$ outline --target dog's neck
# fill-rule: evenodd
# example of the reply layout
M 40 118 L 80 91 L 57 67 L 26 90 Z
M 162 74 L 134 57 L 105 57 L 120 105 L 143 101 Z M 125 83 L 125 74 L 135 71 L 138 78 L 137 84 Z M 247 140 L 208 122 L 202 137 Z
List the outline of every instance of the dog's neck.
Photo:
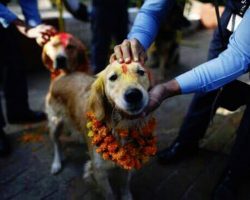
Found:
M 120 110 L 115 108 L 110 101 L 106 101 L 105 108 L 105 113 L 109 113 L 104 116 L 106 116 L 104 120 L 106 121 L 107 126 L 111 129 L 120 129 L 127 130 L 135 128 L 135 127 L 139 129 L 141 127 L 147 122 L 149 118 L 151 118 L 150 116 L 144 117 L 144 118 L 136 116 L 132 116 L 125 113 Z

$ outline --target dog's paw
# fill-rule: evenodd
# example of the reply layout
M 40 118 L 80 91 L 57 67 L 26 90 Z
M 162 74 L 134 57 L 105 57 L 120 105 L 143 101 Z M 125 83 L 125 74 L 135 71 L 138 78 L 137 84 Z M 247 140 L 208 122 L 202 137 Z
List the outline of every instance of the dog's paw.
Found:
M 59 173 L 59 172 L 62 168 L 61 163 L 59 162 L 53 162 L 52 166 L 51 167 L 51 174 L 55 175 L 55 174 Z
M 86 162 L 83 167 L 83 179 L 89 179 L 93 174 L 93 170 L 92 161 L 90 160 Z

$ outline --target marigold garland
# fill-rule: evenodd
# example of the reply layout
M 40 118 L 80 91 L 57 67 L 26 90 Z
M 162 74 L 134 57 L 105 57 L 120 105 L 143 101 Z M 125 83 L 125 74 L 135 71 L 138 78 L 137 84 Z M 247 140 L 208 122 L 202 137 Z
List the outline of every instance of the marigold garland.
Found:
M 87 127 L 89 130 L 88 135 L 91 139 L 92 144 L 96 146 L 96 152 L 102 154 L 103 159 L 110 160 L 114 162 L 118 165 L 125 169 L 130 170 L 134 168 L 139 170 L 145 162 L 146 163 L 149 159 L 149 157 L 155 155 L 157 149 L 156 142 L 156 138 L 153 134 L 156 125 L 156 121 L 154 118 L 150 119 L 148 123 L 138 131 L 139 130 L 121 130 L 119 129 L 115 130 L 121 138 L 125 139 L 125 144 L 120 144 L 112 133 L 110 129 L 102 122 L 97 120 L 95 116 L 92 112 L 88 112 L 87 115 L 88 122 Z

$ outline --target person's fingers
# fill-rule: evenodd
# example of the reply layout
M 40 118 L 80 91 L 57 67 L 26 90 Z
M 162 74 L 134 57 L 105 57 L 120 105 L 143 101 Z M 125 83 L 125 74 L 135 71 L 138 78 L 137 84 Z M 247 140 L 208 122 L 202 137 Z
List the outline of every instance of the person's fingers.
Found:
M 139 54 L 140 50 L 138 41 L 136 39 L 132 39 L 130 42 L 131 46 L 131 50 L 133 58 L 134 61 L 137 62 L 139 61 Z
M 146 116 L 147 115 L 159 107 L 161 103 L 160 102 L 158 99 L 152 96 L 150 96 L 149 102 L 147 107 L 145 109 L 142 114 L 142 116 Z
M 116 60 L 117 60 L 115 53 L 113 53 L 110 57 L 109 62 L 111 63 L 115 61 Z
M 44 34 L 45 33 L 52 36 L 53 35 L 55 35 L 57 31 L 56 30 L 53 26 L 42 24 L 38 26 L 37 25 L 37 30 L 42 33 Z
M 51 36 L 54 36 L 56 34 L 55 30 L 51 29 L 47 29 L 49 30 L 46 30 L 46 33 Z
M 36 40 L 37 44 L 42 47 L 43 46 L 45 45 L 44 40 L 43 41 L 42 37 L 37 37 Z
M 121 45 L 121 49 L 123 58 L 125 62 L 126 63 L 130 63 L 131 61 L 131 56 L 130 45 L 130 41 L 128 40 L 124 40 L 122 44 Z
M 144 65 L 147 59 L 147 56 L 145 52 L 143 51 L 141 51 L 139 55 L 139 63 L 140 61 L 142 65 Z
M 114 48 L 114 50 L 116 58 L 118 61 L 119 62 L 121 63 L 125 61 L 124 60 L 122 54 L 121 46 L 120 45 L 116 45 Z

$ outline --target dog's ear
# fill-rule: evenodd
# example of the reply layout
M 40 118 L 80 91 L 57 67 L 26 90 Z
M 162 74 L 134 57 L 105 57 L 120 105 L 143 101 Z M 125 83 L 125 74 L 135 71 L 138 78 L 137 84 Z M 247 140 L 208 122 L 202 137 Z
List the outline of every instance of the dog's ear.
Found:
M 93 83 L 91 86 L 89 99 L 88 100 L 88 111 L 92 112 L 94 113 L 96 118 L 101 121 L 102 120 L 103 120 L 105 116 L 104 99 L 105 94 L 104 83 L 104 78 L 103 73 L 99 73 L 97 76 L 97 78 Z
M 46 48 L 44 46 L 42 53 L 42 61 L 46 68 L 47 67 L 50 71 L 52 67 L 53 68 L 52 64 L 53 66 L 53 63 L 51 59 L 50 59 L 46 52 Z
M 86 53 L 87 53 L 86 47 L 84 46 L 80 40 L 78 42 L 77 60 L 79 67 L 80 65 L 79 69 L 82 71 L 86 72 L 88 71 L 88 67 L 89 65 Z

